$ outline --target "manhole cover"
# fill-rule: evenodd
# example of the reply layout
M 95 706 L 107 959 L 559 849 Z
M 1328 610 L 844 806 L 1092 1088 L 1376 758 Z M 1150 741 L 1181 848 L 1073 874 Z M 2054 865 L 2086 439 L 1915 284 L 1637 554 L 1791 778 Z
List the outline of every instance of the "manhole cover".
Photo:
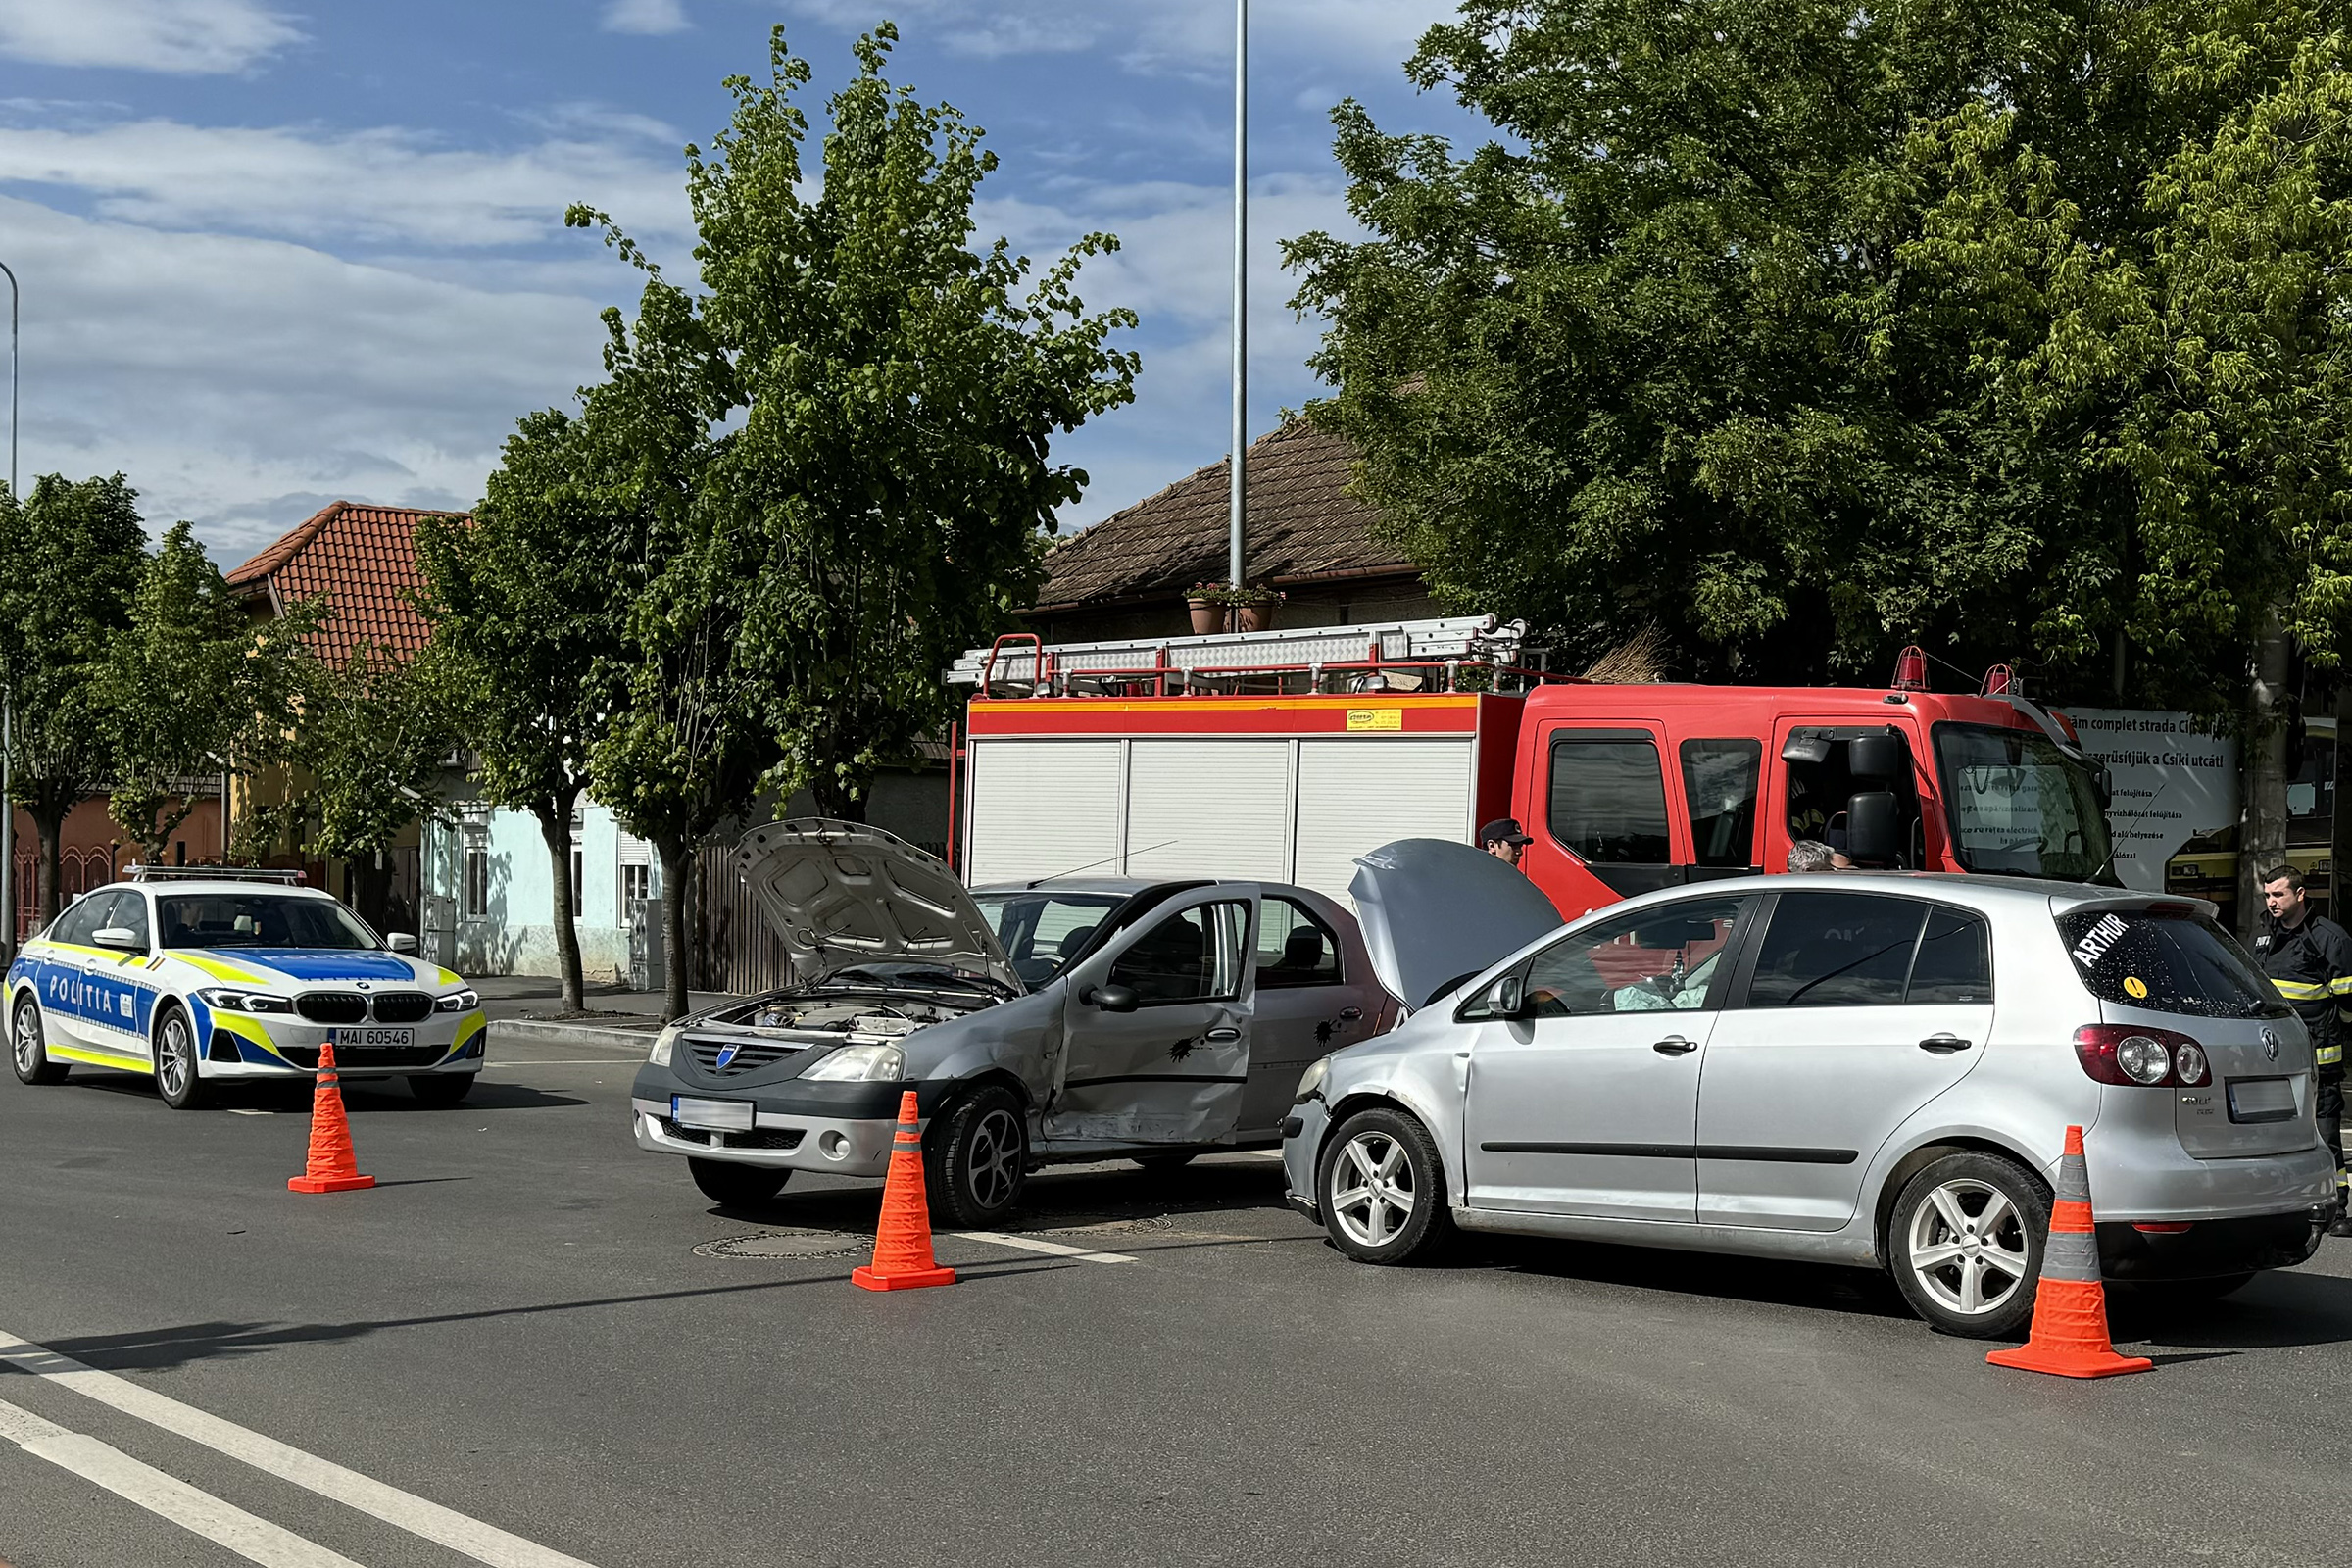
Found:
M 721 1239 L 697 1246 L 693 1250 L 698 1255 L 721 1258 L 818 1258 L 869 1253 L 874 1244 L 870 1236 L 828 1230 L 786 1229 Z

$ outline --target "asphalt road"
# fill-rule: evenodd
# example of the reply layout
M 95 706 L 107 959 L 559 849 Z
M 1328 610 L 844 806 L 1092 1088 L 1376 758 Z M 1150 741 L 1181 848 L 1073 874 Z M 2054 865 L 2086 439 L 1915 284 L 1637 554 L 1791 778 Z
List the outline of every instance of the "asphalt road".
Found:
M 1039 1176 L 1019 1236 L 1095 1258 L 946 1237 L 955 1288 L 881 1296 L 847 1283 L 878 1204 L 874 1184 L 814 1183 L 755 1213 L 713 1210 L 672 1160 L 636 1152 L 625 1131 L 629 1065 L 571 1053 L 557 1060 L 498 1060 L 474 1102 L 451 1111 L 416 1109 L 402 1090 L 347 1089 L 368 1193 L 289 1195 L 308 1125 L 282 1099 L 174 1115 L 138 1081 L 93 1072 L 39 1091 L 0 1079 L 0 1559 L 19 1568 L 365 1564 L 379 1568 L 930 1563 L 1862 1564 L 1939 1562 L 2320 1564 L 2352 1561 L 2343 1479 L 2352 1442 L 2352 1242 L 2216 1307 L 2118 1322 L 2156 1372 L 2087 1385 L 1986 1368 L 1981 1346 L 1934 1337 L 1869 1275 L 1552 1243 L 1481 1246 L 1446 1268 L 1379 1271 L 1348 1263 L 1281 1205 L 1273 1161 L 1234 1154 L 1159 1176 L 1117 1165 Z

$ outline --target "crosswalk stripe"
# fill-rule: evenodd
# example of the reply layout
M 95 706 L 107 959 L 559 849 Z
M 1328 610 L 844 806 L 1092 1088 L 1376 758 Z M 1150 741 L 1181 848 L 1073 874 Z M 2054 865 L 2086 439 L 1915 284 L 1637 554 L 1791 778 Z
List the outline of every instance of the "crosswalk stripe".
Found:
M 96 1369 L 5 1331 L 0 1331 L 0 1363 L 36 1376 L 454 1550 L 494 1568 L 593 1568 L 589 1564 L 255 1432 L 110 1373 Z
M 141 1461 L 101 1441 L 55 1424 L 7 1401 L 0 1401 L 0 1437 L 30 1453 L 265 1568 L 362 1568 L 355 1561 L 210 1494 Z

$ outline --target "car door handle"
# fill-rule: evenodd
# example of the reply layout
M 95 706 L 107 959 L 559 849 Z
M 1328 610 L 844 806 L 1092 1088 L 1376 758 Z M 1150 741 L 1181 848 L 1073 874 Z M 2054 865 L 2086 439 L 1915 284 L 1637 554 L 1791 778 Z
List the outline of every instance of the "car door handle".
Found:
M 1652 1049 L 1659 1054 L 1678 1056 L 1696 1050 L 1696 1043 L 1677 1034 L 1655 1042 Z
M 1920 1049 L 1933 1053 L 1947 1054 L 1970 1049 L 1974 1042 L 1956 1036 L 1948 1032 L 1941 1032 L 1918 1041 Z
M 1363 1015 L 1361 1008 L 1356 1006 L 1348 1006 L 1342 1009 L 1338 1016 L 1339 1021 L 1350 1022 L 1360 1020 Z
M 1221 1026 L 1208 1030 L 1203 1037 L 1208 1043 L 1223 1044 L 1236 1042 L 1242 1037 L 1239 1028 L 1229 1026 Z

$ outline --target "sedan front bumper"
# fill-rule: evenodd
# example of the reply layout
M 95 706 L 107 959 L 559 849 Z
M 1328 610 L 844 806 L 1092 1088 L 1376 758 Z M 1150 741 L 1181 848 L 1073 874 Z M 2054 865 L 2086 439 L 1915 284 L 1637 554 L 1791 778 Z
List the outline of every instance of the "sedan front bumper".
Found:
M 633 1133 L 638 1147 L 648 1151 L 777 1169 L 821 1171 L 844 1176 L 876 1177 L 886 1175 L 897 1127 L 896 1114 L 886 1119 L 827 1117 L 754 1109 L 751 1129 L 717 1130 L 687 1126 L 673 1119 L 671 1102 L 631 1097 Z

